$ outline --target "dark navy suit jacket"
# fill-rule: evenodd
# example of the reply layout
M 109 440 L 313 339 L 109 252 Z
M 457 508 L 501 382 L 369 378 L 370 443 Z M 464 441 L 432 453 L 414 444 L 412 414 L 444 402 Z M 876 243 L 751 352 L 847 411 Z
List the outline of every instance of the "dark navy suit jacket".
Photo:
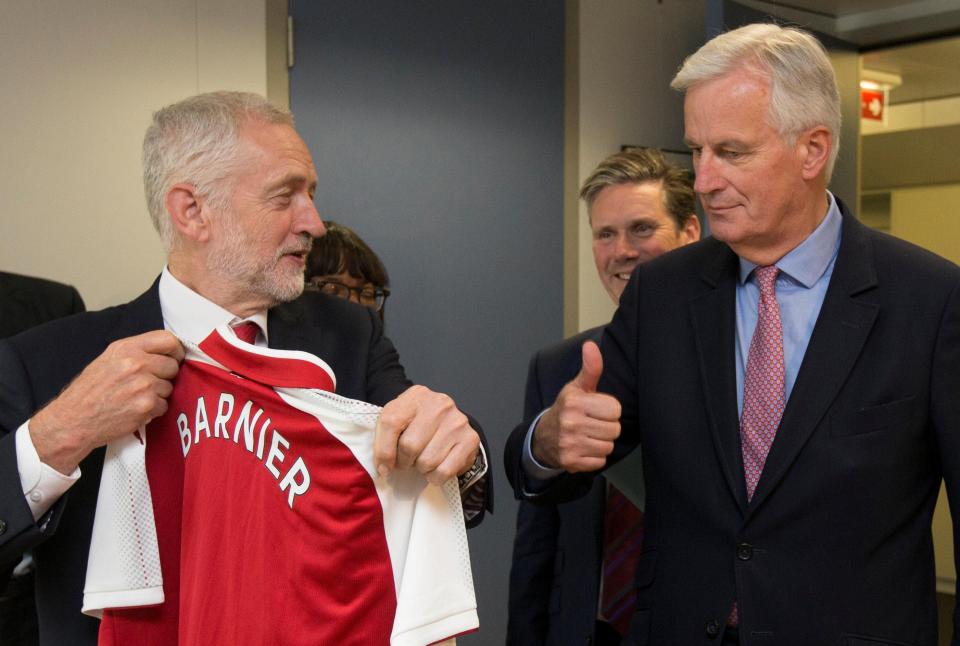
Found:
M 885 645 L 936 646 L 938 624 L 931 520 L 942 478 L 952 505 L 955 542 L 960 536 L 960 314 L 960 267 L 908 243 L 864 227 L 843 205 L 842 237 L 833 273 L 808 346 L 753 498 L 747 501 L 739 437 L 734 347 L 738 258 L 726 244 L 711 238 L 678 249 L 637 267 L 602 338 L 604 369 L 599 388 L 622 402 L 622 432 L 611 457 L 615 462 L 641 443 L 646 490 L 645 541 L 637 572 L 638 608 L 624 643 L 648 646 L 715 646 L 736 598 L 742 646 L 868 646 Z M 589 491 L 595 474 L 563 474 L 536 496 L 555 503 Z M 518 496 L 531 497 L 520 463 L 524 429 L 517 429 L 507 443 L 508 474 Z M 960 616 L 954 613 L 954 646 Z
M 84 302 L 75 287 L 44 279 L 5 272 L 0 272 L 0 338 L 5 338 L 46 322 L 85 311 Z M 21 578 L 22 583 L 16 587 L 11 586 L 4 592 L 10 572 L 15 563 L 0 564 L 0 593 L 4 594 L 0 613 L 0 637 L 9 638 L 12 643 L 35 643 L 37 622 L 31 586 L 27 575 Z

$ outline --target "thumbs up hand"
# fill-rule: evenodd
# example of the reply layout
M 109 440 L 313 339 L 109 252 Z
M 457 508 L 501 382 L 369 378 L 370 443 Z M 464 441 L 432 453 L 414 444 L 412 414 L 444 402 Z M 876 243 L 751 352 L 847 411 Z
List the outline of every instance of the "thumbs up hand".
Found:
M 603 367 L 602 356 L 597 345 L 589 340 L 582 345 L 582 368 L 575 378 L 561 390 L 554 405 L 549 408 L 540 419 L 534 431 L 531 446 L 534 458 L 542 465 L 564 469 L 569 472 L 594 471 L 605 467 L 607 457 L 613 450 L 614 442 L 620 433 L 620 422 L 621 406 L 613 396 L 595 392 Z
M 585 341 L 581 348 L 582 355 L 581 369 L 577 375 L 570 383 L 575 384 L 584 391 L 590 393 L 595 393 L 602 373 L 603 367 L 602 355 L 597 344 L 592 341 Z

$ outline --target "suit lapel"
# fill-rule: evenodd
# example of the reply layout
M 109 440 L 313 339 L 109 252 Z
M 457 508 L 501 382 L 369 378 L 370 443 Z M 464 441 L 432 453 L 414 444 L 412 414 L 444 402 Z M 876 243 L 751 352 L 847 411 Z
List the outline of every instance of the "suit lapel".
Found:
M 878 306 L 857 298 L 859 294 L 878 285 L 868 229 L 855 220 L 841 203 L 844 218 L 840 250 L 829 286 L 793 389 L 751 504 L 751 509 L 756 509 L 784 476 L 823 417 L 853 368 L 877 316 Z
M 738 261 L 736 255 L 724 244 L 717 243 L 715 254 L 704 265 L 702 276 L 709 289 L 690 303 L 690 311 L 704 392 L 710 423 L 710 432 L 729 488 L 741 509 L 745 509 L 746 502 L 741 463 L 738 424 L 734 350 L 735 326 L 735 295 Z

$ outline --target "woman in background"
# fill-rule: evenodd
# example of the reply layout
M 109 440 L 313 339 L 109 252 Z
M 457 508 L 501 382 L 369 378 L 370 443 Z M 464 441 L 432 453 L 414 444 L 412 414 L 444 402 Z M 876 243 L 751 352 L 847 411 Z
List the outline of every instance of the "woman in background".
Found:
M 383 321 L 385 300 L 389 295 L 389 278 L 383 263 L 368 245 L 353 231 L 347 227 L 332 221 L 325 221 L 326 234 L 316 239 L 307 261 L 305 289 L 320 292 L 354 302 L 377 311 Z

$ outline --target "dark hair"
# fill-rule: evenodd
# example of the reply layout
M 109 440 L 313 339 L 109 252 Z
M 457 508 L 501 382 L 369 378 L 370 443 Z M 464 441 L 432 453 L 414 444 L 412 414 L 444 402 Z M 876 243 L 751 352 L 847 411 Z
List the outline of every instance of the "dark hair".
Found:
M 682 229 L 691 217 L 695 217 L 695 196 L 689 171 L 666 161 L 661 151 L 652 148 L 630 147 L 603 160 L 585 181 L 581 189 L 580 196 L 586 203 L 589 212 L 597 195 L 607 186 L 649 182 L 657 182 L 661 184 L 665 208 L 674 221 L 678 231 Z
M 372 249 L 353 231 L 347 227 L 332 221 L 325 221 L 326 234 L 315 240 L 307 261 L 306 278 L 334 275 L 344 272 L 355 278 L 366 281 L 378 288 L 389 287 L 389 278 L 383 263 Z

